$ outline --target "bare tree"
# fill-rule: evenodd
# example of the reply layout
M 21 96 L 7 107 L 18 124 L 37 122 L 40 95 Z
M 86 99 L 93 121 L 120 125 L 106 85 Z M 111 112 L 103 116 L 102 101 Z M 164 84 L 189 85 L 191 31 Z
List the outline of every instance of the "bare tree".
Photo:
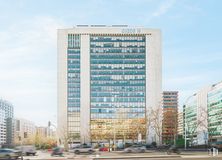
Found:
M 59 143 L 65 144 L 64 145 L 64 149 L 67 150 L 68 150 L 68 144 L 74 141 L 80 141 L 80 134 L 78 133 L 73 133 L 75 132 L 72 133 L 68 131 L 67 127 L 63 126 L 60 130 L 60 133 L 59 134 L 61 139 L 59 139 Z
M 154 131 L 158 138 L 159 139 L 157 139 L 160 144 L 161 144 L 162 136 L 162 109 L 161 107 L 157 107 L 159 108 L 151 109 L 151 115 L 150 113 L 151 117 L 151 120 L 150 118 L 151 122 L 150 123 L 151 127 Z

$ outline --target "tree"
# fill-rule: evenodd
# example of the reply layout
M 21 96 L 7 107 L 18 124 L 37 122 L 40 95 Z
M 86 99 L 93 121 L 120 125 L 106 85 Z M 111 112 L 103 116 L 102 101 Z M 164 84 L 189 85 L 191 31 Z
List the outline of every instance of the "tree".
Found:
M 161 144 L 162 136 L 162 108 L 160 107 L 157 108 L 151 109 L 150 116 L 151 116 L 150 119 L 151 117 L 150 121 L 151 121 L 150 123 L 151 127 L 154 131 L 158 138 L 156 139 L 156 143 L 158 140 L 159 144 Z
M 62 143 L 63 145 L 64 143 L 64 148 L 67 152 L 68 148 L 68 144 L 71 142 L 75 141 L 75 140 L 79 141 L 80 139 L 80 134 L 75 132 L 70 132 L 66 129 L 68 128 L 64 126 L 60 129 L 60 133 L 59 133 Z

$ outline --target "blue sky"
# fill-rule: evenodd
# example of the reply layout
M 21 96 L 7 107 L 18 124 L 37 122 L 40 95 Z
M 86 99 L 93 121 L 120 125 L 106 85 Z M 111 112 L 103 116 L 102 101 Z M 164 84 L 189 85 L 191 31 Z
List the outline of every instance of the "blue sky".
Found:
M 221 19 L 222 13 L 221 7 L 222 1 L 210 0 L 123 0 L 59 0 L 0 0 L 0 87 L 0 97 L 13 103 L 15 110 L 15 116 L 29 119 L 34 121 L 38 125 L 47 125 L 48 119 L 56 123 L 56 64 L 57 60 L 56 45 L 56 28 L 72 27 L 77 24 L 127 24 L 133 26 L 143 26 L 149 28 L 158 28 L 162 30 L 163 75 L 163 90 L 179 90 L 180 105 L 182 105 L 186 97 L 197 91 L 201 87 L 218 82 L 222 80 L 222 44 L 222 23 Z

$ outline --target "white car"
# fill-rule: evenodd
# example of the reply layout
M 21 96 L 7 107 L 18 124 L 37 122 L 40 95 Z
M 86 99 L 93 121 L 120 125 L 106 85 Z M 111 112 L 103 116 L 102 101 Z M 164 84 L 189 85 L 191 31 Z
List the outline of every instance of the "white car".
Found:
M 139 153 L 137 152 L 144 153 L 146 151 L 146 147 L 141 145 L 133 145 L 124 149 L 124 152 L 130 153 L 132 152 L 136 152 Z
M 0 159 L 8 160 L 11 159 L 15 159 L 16 160 L 20 157 L 21 153 L 21 152 L 11 149 L 7 149 L 3 148 L 4 149 L 0 149 Z
M 68 151 L 76 154 L 84 153 L 87 153 L 91 154 L 95 152 L 95 151 L 91 146 L 85 144 L 81 145 L 80 145 L 73 148 Z
M 22 146 L 17 146 L 15 149 L 20 151 L 24 154 L 22 155 L 27 155 L 27 156 L 31 155 L 35 156 L 36 152 L 36 150 L 35 146 L 31 145 L 26 145 Z

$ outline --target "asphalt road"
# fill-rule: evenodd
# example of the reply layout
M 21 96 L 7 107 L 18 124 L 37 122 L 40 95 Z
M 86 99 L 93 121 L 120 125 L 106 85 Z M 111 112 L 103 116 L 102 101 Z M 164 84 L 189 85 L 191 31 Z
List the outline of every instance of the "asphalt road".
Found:
M 85 154 L 77 155 L 65 153 L 64 157 L 52 157 L 49 152 L 46 152 L 38 151 L 37 156 L 30 156 L 24 157 L 24 160 L 136 160 L 185 160 L 222 160 L 222 154 L 220 154 L 220 152 L 218 157 L 212 157 L 208 156 L 207 152 L 187 152 L 183 153 L 183 151 L 181 155 L 172 154 L 174 155 L 167 155 L 166 153 L 162 152 L 158 152 L 138 153 L 132 153 L 112 152 L 99 152 L 92 155 Z
M 165 159 L 161 158 L 139 158 L 136 160 L 222 160 L 222 158 L 220 157 L 215 158 L 211 158 L 207 157 L 205 158 L 201 157 L 203 158 L 163 158 Z M 133 160 L 131 159 L 117 159 L 120 160 Z M 118 160 L 116 159 L 108 159 L 111 160 Z M 103 160 L 105 160 L 104 158 Z

